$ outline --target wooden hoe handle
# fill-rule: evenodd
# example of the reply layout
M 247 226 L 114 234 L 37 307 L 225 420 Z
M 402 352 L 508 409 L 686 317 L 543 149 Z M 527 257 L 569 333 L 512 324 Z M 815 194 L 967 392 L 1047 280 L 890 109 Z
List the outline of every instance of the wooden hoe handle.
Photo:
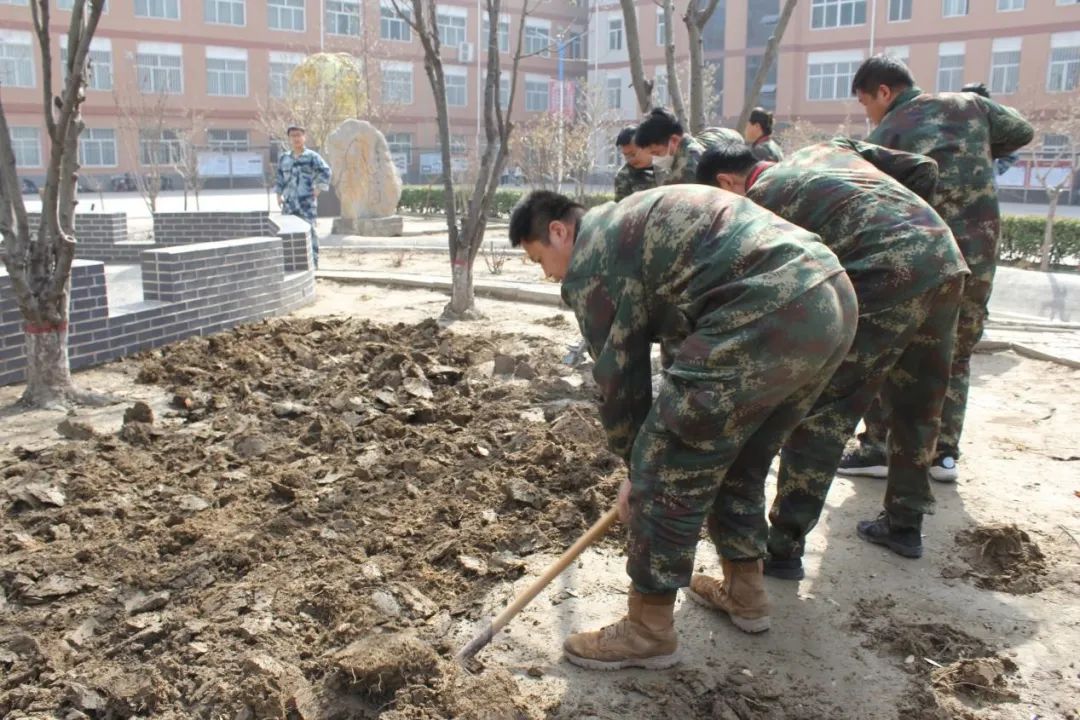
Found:
M 480 632 L 461 648 L 454 657 L 459 663 L 463 663 L 484 647 L 555 578 L 560 574 L 587 548 L 606 534 L 618 517 L 616 508 L 611 508 L 600 518 L 535 581 L 497 616 L 485 621 Z

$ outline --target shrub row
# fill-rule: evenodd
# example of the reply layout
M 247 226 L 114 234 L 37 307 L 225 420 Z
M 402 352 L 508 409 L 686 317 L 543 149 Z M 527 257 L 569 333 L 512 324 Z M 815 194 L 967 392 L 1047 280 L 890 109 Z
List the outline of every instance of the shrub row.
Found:
M 1002 224 L 1002 235 L 999 250 L 999 256 L 1002 260 L 1038 263 L 1046 225 L 1046 218 L 1031 216 L 1004 216 Z M 1080 259 L 1080 219 L 1058 217 L 1054 222 L 1053 244 L 1051 252 L 1051 264 L 1057 264 L 1076 265 Z
M 443 189 L 439 186 L 404 186 L 398 208 L 402 212 L 425 215 L 443 213 Z M 495 195 L 489 216 L 493 218 L 507 218 L 526 191 L 515 189 L 499 189 Z M 612 193 L 595 193 L 582 195 L 577 200 L 588 208 L 614 200 Z M 456 189 L 456 200 L 459 211 L 466 209 L 472 187 Z

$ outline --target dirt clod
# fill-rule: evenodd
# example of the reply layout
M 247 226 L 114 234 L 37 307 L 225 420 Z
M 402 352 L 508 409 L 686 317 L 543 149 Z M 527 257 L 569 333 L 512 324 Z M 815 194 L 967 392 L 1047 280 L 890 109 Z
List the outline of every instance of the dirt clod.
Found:
M 1027 532 L 1010 523 L 979 526 L 958 532 L 955 538 L 961 555 L 970 568 L 962 574 L 971 579 L 977 587 L 1015 594 L 1029 594 L 1037 592 L 1043 588 L 1047 569 L 1044 555 L 1038 545 Z

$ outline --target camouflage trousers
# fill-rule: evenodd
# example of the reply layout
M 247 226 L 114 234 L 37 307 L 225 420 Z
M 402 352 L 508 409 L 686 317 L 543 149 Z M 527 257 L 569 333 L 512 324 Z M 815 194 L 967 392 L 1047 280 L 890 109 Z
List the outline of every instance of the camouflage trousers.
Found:
M 780 310 L 728 332 L 714 334 L 704 330 L 687 337 L 680 345 L 653 406 L 637 436 L 630 459 L 631 490 L 627 571 L 638 592 L 663 593 L 688 585 L 702 525 L 707 523 L 710 536 L 722 557 L 736 559 L 763 557 L 767 535 L 764 487 L 771 461 L 842 361 L 853 338 L 857 319 L 857 302 L 847 274 L 840 274 L 812 289 Z
M 778 558 L 801 557 L 806 536 L 817 523 L 846 444 L 861 417 L 880 392 L 883 403 L 890 408 L 892 421 L 889 450 L 889 470 L 885 507 L 894 519 L 908 524 L 913 517 L 932 512 L 934 503 L 928 472 L 940 423 L 940 413 L 948 384 L 963 277 L 954 277 L 938 288 L 884 310 L 859 315 L 858 329 L 849 353 L 808 414 L 791 435 L 781 453 L 776 496 L 770 510 L 769 553 Z
M 955 349 L 946 397 L 942 410 L 941 429 L 937 443 L 935 455 L 941 454 L 959 458 L 959 444 L 965 417 L 970 384 L 970 365 L 975 346 L 982 337 L 985 323 L 989 313 L 988 307 L 995 270 L 994 262 L 974 264 L 969 261 L 971 275 L 966 279 L 961 300 L 956 335 Z M 880 402 L 874 402 L 864 416 L 866 431 L 858 435 L 861 446 L 884 452 L 886 448 L 887 417 Z

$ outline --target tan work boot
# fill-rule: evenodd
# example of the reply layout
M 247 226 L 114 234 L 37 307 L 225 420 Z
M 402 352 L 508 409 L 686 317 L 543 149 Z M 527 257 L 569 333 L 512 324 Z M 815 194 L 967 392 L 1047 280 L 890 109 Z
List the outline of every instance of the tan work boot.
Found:
M 751 561 L 734 561 L 722 558 L 723 581 L 701 574 L 693 575 L 690 586 L 686 591 L 689 597 L 700 605 L 727 613 L 735 626 L 748 633 L 759 633 L 770 629 L 769 604 L 768 596 L 764 585 L 763 564 L 761 560 Z
M 614 670 L 633 667 L 649 669 L 666 669 L 679 662 L 673 616 L 676 594 L 646 595 L 631 589 L 629 595 L 629 607 L 627 615 L 619 621 L 596 631 L 576 633 L 567 637 L 564 643 L 564 654 L 571 663 L 588 669 L 601 670 Z

